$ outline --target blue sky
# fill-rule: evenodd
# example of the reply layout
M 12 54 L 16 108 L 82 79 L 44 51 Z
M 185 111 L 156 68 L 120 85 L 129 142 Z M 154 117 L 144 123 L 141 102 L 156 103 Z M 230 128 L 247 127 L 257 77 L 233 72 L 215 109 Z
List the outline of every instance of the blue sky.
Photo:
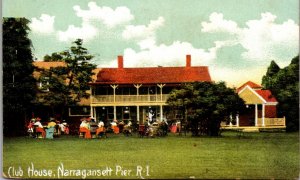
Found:
M 83 38 L 85 47 L 95 56 L 93 62 L 100 67 L 117 67 L 116 59 L 117 55 L 124 55 L 124 67 L 159 66 L 185 66 L 185 54 L 192 54 L 192 66 L 208 65 L 213 81 L 225 81 L 230 86 L 238 86 L 249 80 L 260 83 L 271 60 L 275 60 L 281 67 L 288 65 L 291 59 L 299 54 L 299 2 L 295 0 L 175 0 L 122 0 L 117 1 L 111 0 L 92 1 L 82 0 L 3 0 L 3 17 L 25 17 L 31 20 L 29 37 L 32 39 L 34 56 L 41 61 L 44 55 L 66 50 L 76 38 Z

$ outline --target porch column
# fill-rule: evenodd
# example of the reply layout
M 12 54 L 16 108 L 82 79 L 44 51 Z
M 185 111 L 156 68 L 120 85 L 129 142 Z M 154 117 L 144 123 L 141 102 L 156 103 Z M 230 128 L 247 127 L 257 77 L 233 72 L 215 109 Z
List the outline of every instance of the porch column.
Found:
M 258 106 L 259 105 L 255 104 L 255 126 L 258 126 Z
M 97 123 L 97 118 L 96 107 L 93 107 L 93 116 L 95 119 Z
M 116 101 L 116 87 L 117 89 L 118 85 L 110 85 L 113 89 L 114 103 L 114 105 Z M 118 119 L 116 117 L 116 105 L 115 105 L 114 106 L 114 120 Z
M 239 114 L 236 114 L 236 126 L 239 127 Z
M 139 92 L 139 88 L 143 85 L 141 84 L 135 84 L 134 86 L 137 90 L 137 95 L 136 93 L 137 96 L 136 101 L 138 101 Z M 139 105 L 137 105 L 137 121 L 139 124 L 140 120 L 139 109 Z
M 93 99 L 92 95 L 93 97 L 93 89 L 94 88 L 90 87 L 91 94 L 92 96 L 90 96 L 90 116 L 93 116 L 94 112 L 93 113 L 92 101 L 92 97 Z
M 90 105 L 90 116 L 95 117 L 93 116 L 94 114 L 94 107 Z
M 262 107 L 262 126 L 265 126 L 265 105 L 263 102 Z
M 163 104 L 162 92 L 162 88 L 166 85 L 164 84 L 157 84 L 157 85 L 160 89 L 160 100 Z M 162 123 L 163 117 L 163 108 L 162 104 L 160 105 L 160 120 Z

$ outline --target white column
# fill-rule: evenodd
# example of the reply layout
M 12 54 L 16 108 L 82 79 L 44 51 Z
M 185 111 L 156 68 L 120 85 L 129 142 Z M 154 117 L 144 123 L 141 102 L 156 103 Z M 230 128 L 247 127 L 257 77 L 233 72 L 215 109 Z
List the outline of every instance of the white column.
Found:
M 160 120 L 162 123 L 163 119 L 163 107 L 164 106 L 160 105 Z
M 116 106 L 112 106 L 114 107 L 114 120 L 117 120 L 116 115 Z
M 239 114 L 236 114 L 236 126 L 239 127 Z
M 93 116 L 94 112 L 93 111 L 92 103 L 93 89 L 94 88 L 90 87 L 91 96 L 90 97 L 90 116 Z
M 96 121 L 97 119 L 96 107 L 93 107 L 93 116 L 95 119 Z
M 262 104 L 262 126 L 265 126 L 265 104 Z
M 259 105 L 255 104 L 255 126 L 258 126 L 258 106 Z
M 140 122 L 140 118 L 139 109 L 139 105 L 137 105 L 137 121 L 138 125 Z
M 137 99 L 135 100 L 138 100 L 139 92 L 139 88 L 143 85 L 141 84 L 137 84 L 133 86 L 136 87 L 137 91 L 137 95 L 136 93 L 137 96 Z M 139 123 L 140 122 L 139 109 L 139 105 L 137 105 L 137 122 Z
M 117 89 L 118 85 L 110 85 L 113 89 L 114 103 L 114 105 L 116 101 L 116 87 Z M 115 105 L 114 106 L 114 120 L 118 119 L 116 117 L 116 105 Z
M 90 116 L 95 117 L 93 116 L 94 114 L 94 106 L 93 108 L 90 104 Z
M 229 119 L 230 117 L 230 121 L 229 126 L 231 127 L 232 126 L 232 122 L 233 118 L 232 119 L 232 114 L 230 114 Z
M 162 88 L 166 85 L 164 84 L 157 84 L 157 85 L 160 89 L 160 100 L 163 104 L 162 92 Z M 160 105 L 160 121 L 164 120 L 163 119 L 163 108 L 162 104 Z

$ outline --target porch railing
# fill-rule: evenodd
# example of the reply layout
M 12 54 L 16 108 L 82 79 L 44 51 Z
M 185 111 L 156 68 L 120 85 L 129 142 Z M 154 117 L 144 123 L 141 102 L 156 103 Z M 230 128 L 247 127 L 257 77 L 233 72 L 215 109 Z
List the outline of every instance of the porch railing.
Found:
M 126 102 L 166 102 L 167 98 L 168 98 L 168 94 L 163 94 L 162 96 L 159 94 L 155 95 L 115 95 L 117 96 L 111 95 L 95 95 L 91 96 L 91 99 L 92 103 L 108 103 L 119 102 L 117 103 Z
M 265 126 L 286 126 L 286 121 L 285 117 L 281 118 L 264 118 L 265 120 L 264 119 L 265 123 Z M 262 126 L 262 118 L 258 118 L 257 125 L 258 126 Z

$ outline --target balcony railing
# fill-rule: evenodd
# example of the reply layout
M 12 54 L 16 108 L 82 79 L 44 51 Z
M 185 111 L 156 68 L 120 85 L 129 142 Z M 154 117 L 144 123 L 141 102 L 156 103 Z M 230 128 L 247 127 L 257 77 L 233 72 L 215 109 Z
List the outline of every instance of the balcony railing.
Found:
M 159 94 L 155 95 L 114 95 L 97 95 L 91 96 L 91 99 L 92 103 L 110 103 L 117 102 L 115 103 L 134 102 L 166 102 L 167 99 L 169 95 L 167 94 L 163 94 L 162 96 Z

